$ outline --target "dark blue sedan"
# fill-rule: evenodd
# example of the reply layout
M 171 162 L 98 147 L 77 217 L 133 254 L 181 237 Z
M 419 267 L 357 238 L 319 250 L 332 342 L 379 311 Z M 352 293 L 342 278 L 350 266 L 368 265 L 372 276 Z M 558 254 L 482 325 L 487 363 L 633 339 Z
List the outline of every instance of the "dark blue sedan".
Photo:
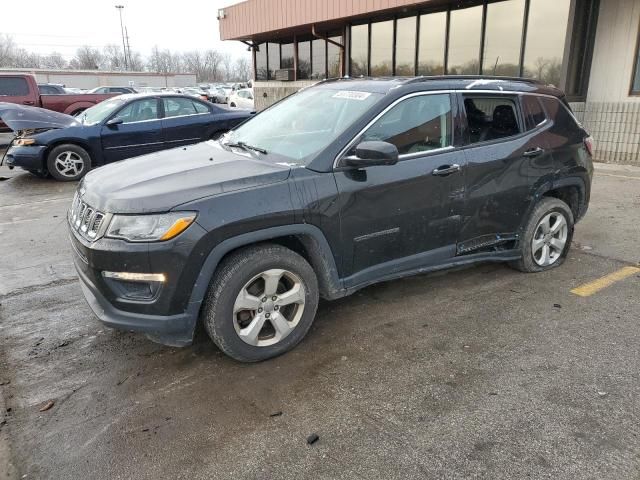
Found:
M 81 178 L 92 168 L 112 162 L 162 150 L 216 138 L 245 120 L 252 112 L 232 110 L 185 95 L 154 93 L 123 95 L 106 100 L 86 110 L 76 117 L 37 108 L 10 104 L 0 104 L 0 118 L 18 135 L 5 157 L 9 168 L 20 167 L 38 176 L 51 176 L 62 181 L 73 181 Z

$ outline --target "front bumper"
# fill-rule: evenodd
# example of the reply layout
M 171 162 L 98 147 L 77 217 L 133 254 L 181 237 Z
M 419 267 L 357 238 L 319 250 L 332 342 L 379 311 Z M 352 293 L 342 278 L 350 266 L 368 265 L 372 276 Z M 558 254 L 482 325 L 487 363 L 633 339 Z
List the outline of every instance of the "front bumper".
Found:
M 207 232 L 195 222 L 184 232 L 174 239 L 166 242 L 144 243 L 131 243 L 116 239 L 102 238 L 92 242 L 82 237 L 71 227 L 69 233 L 76 268 L 84 296 L 94 313 L 106 326 L 122 330 L 144 332 L 154 341 L 170 346 L 183 346 L 192 343 L 201 301 L 191 301 L 191 292 L 200 267 L 196 260 L 200 258 L 199 243 Z M 113 281 L 103 276 L 103 271 L 145 273 L 163 273 L 166 279 L 157 292 L 149 298 L 133 298 L 123 295 L 122 285 L 115 286 Z
M 31 145 L 29 146 L 13 146 L 7 151 L 5 159 L 7 165 L 11 168 L 20 167 L 26 170 L 39 171 L 45 171 L 45 154 L 47 146 Z

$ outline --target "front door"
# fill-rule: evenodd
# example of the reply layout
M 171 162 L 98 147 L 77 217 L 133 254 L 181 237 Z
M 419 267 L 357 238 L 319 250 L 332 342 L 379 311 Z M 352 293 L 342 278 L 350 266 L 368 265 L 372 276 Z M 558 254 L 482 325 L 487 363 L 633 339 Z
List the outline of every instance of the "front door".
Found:
M 122 119 L 122 123 L 107 125 L 108 121 L 102 126 L 101 135 L 103 154 L 105 162 L 111 162 L 158 151 L 164 148 L 162 133 L 162 121 L 159 117 L 158 98 L 146 98 L 133 101 L 125 106 L 109 119 L 117 118 Z
M 377 140 L 387 141 L 397 146 L 400 155 L 398 163 L 390 166 L 378 166 L 356 169 L 337 166 L 335 174 L 341 205 L 341 233 L 344 250 L 346 287 L 360 285 L 394 273 L 440 262 L 454 255 L 462 207 L 464 154 L 452 147 L 453 120 L 450 94 L 421 94 L 402 99 L 380 116 L 356 141 Z

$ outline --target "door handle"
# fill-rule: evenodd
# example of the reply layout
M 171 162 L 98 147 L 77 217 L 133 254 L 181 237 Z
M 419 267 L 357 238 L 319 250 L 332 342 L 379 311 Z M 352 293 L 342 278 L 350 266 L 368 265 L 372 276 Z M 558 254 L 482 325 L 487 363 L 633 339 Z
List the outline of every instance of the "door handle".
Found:
M 528 150 L 523 153 L 523 156 L 531 158 L 539 156 L 543 154 L 545 150 L 540 147 L 537 147 L 532 149 Z
M 36 103 L 33 101 L 25 100 L 27 101 L 23 101 L 23 104 L 26 105 L 33 105 Z
M 433 170 L 432 174 L 435 176 L 446 176 L 460 171 L 461 169 L 460 165 L 456 164 L 451 164 L 453 165 L 444 165 L 437 168 Z

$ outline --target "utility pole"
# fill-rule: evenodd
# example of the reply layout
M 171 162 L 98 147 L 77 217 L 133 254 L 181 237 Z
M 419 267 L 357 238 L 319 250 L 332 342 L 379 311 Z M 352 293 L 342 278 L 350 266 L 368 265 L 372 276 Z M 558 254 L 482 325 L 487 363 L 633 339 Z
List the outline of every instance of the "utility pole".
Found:
M 125 35 L 123 26 L 122 15 L 122 10 L 124 9 L 124 5 L 116 5 L 115 8 L 117 8 L 119 12 L 120 19 L 121 31 L 123 46 L 124 60 L 125 66 L 125 70 L 129 70 L 128 69 L 127 50 L 125 40 Z
M 125 35 L 127 48 L 128 56 L 128 63 L 132 70 L 133 70 L 133 64 L 131 55 L 131 51 L 129 41 L 128 31 L 126 25 L 125 28 Z

